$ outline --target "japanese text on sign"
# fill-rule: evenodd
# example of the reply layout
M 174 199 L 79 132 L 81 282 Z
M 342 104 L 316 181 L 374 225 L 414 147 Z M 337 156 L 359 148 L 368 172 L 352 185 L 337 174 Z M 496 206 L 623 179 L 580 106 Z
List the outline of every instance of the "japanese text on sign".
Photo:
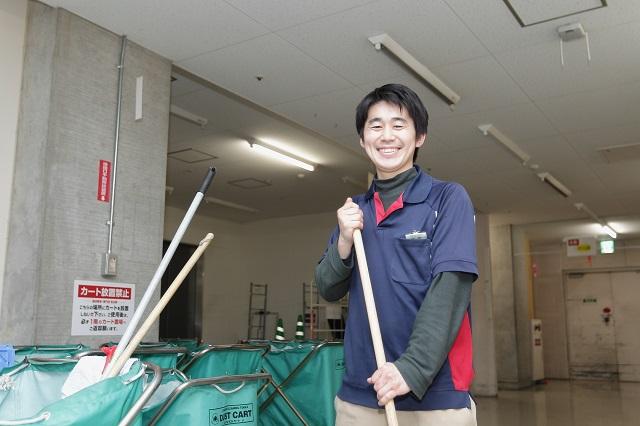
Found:
M 104 160 L 100 160 L 99 164 L 98 177 L 98 183 L 97 200 L 105 202 L 109 202 L 110 198 L 110 184 L 111 162 Z
M 122 335 L 134 311 L 135 291 L 135 286 L 131 284 L 74 280 L 72 327 L 71 334 L 75 336 L 94 335 Z
M 595 238 L 583 237 L 573 237 L 565 239 L 568 257 L 587 256 L 592 256 L 596 255 L 597 242 Z

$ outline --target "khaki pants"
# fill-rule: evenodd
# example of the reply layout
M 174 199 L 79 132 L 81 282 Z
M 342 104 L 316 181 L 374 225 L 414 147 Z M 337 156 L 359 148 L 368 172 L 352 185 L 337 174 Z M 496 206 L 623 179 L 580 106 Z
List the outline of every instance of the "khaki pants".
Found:
M 424 411 L 397 411 L 398 422 L 399 426 L 477 426 L 476 417 L 476 409 L 475 404 L 471 398 L 471 408 Z M 336 412 L 336 426 L 387 426 L 387 423 L 384 409 L 375 409 L 349 403 L 341 400 L 337 396 L 334 401 Z

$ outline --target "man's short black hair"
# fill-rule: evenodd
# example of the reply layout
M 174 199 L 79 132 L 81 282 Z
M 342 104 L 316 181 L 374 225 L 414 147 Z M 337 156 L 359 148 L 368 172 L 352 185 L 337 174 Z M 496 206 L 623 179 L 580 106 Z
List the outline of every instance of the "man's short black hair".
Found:
M 363 138 L 364 128 L 368 115 L 369 109 L 375 104 L 382 101 L 388 102 L 406 110 L 414 123 L 416 138 L 427 134 L 428 122 L 428 113 L 424 105 L 416 93 L 406 86 L 399 84 L 387 84 L 375 89 L 365 96 L 356 108 L 356 129 L 361 139 Z M 416 148 L 413 158 L 414 163 L 417 157 L 418 148 Z

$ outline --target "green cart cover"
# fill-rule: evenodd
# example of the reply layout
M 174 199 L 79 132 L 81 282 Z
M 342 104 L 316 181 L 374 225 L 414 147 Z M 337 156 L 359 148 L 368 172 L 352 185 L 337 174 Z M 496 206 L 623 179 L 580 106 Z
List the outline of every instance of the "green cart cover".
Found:
M 174 339 L 167 339 L 166 342 L 172 345 L 179 347 L 184 347 L 189 353 L 197 351 L 200 345 L 197 339 L 184 339 L 176 338 Z
M 164 350 L 137 350 L 132 354 L 132 358 L 136 358 L 143 362 L 149 362 L 157 365 L 163 369 L 175 369 L 179 363 L 180 359 L 184 356 L 185 352 Z
M 7 420 L 33 416 L 39 412 L 43 407 L 60 399 L 61 395 L 60 390 L 70 372 L 75 367 L 75 362 L 66 360 L 42 362 L 31 359 L 29 361 L 23 360 L 22 363 L 5 369 L 0 372 L 0 420 Z
M 255 379 L 245 375 L 243 380 L 236 376 L 189 380 L 175 388 L 165 404 L 158 411 L 155 418 L 151 421 L 150 425 L 168 426 L 166 425 L 217 426 L 236 425 L 249 426 L 258 425 L 258 412 L 257 395 L 258 389 L 264 379 L 260 379 L 260 375 L 255 375 Z
M 45 345 L 23 346 L 15 346 L 15 363 L 18 364 L 22 362 L 25 357 L 54 358 L 70 358 L 79 353 L 89 350 L 89 347 L 82 344 L 73 344 L 69 345 Z
M 178 362 L 177 368 L 180 369 L 187 363 L 191 360 L 195 353 L 207 347 L 209 345 L 202 345 L 198 339 L 182 339 L 176 338 L 174 339 L 167 339 L 166 342 L 186 349 L 186 352 L 182 358 Z
M 272 376 L 276 383 L 304 418 L 307 424 L 315 426 L 333 426 L 335 421 L 334 399 L 341 383 L 344 369 L 343 343 L 331 342 L 289 342 L 285 344 L 279 342 L 272 345 L 271 349 L 265 356 L 263 363 L 263 369 Z M 273 392 L 265 392 L 260 396 L 261 409 L 260 425 L 301 425 L 300 421 L 284 402 L 282 398 Z
M 142 425 L 148 425 L 153 417 L 154 417 L 167 400 L 170 395 L 178 386 L 187 381 L 187 379 L 180 371 L 172 369 L 173 370 L 164 371 L 161 383 L 157 390 L 153 394 L 143 408 L 142 413 Z
M 177 346 L 169 342 L 139 342 L 137 349 L 149 349 L 168 348 L 172 348 Z M 101 344 L 100 347 L 105 347 L 105 346 L 109 347 L 118 345 L 118 342 L 111 341 Z
M 178 347 L 172 343 L 166 342 L 141 342 L 131 356 L 131 357 L 136 358 L 143 362 L 147 362 L 152 363 L 158 366 L 162 369 L 175 369 L 187 354 L 187 349 L 183 347 Z M 100 347 L 117 345 L 117 343 L 109 342 L 102 345 Z
M 183 365 L 182 370 L 189 379 L 212 377 L 247 374 L 254 374 L 261 371 L 263 355 L 269 348 L 264 345 L 260 346 L 256 345 L 221 345 L 219 346 L 209 346 L 194 354 L 193 357 L 187 364 Z
M 30 359 L 27 363 L 3 371 L 2 381 L 4 390 L 0 390 L 0 425 L 9 424 L 33 424 L 51 426 L 78 424 L 79 425 L 117 425 L 140 397 L 142 393 L 144 375 L 143 364 L 136 362 L 126 374 L 96 383 L 62 400 L 60 390 L 74 363 L 60 360 L 55 362 Z M 133 425 L 141 425 L 141 416 L 139 416 Z

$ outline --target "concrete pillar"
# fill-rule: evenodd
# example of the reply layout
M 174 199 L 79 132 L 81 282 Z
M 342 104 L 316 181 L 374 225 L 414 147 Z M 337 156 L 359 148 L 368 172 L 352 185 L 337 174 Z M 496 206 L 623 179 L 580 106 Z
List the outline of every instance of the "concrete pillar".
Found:
M 113 251 L 119 258 L 118 275 L 110 280 L 100 275 L 102 253 L 107 249 L 109 203 L 97 201 L 98 171 L 99 159 L 112 161 L 117 95 L 117 65 L 120 54 L 120 37 L 62 9 L 54 9 L 37 2 L 29 2 L 24 69 L 9 234 L 3 298 L 0 313 L 0 340 L 18 344 L 73 343 L 95 344 L 111 339 L 107 336 L 89 337 L 70 337 L 72 292 L 74 279 L 135 283 L 137 299 L 141 297 L 161 257 L 162 245 L 171 66 L 169 61 L 131 42 L 127 45 L 124 77 L 117 186 L 114 221 Z M 144 79 L 143 119 L 134 122 L 135 78 L 142 75 Z
M 493 297 L 495 320 L 496 352 L 497 373 L 499 387 L 505 389 L 518 389 L 532 384 L 530 322 L 531 291 L 528 242 L 523 231 L 513 229 L 511 225 L 491 226 L 491 241 L 493 288 Z
M 0 172 L 0 306 L 2 306 L 3 281 L 7 248 L 9 220 L 15 156 L 16 139 L 22 77 L 25 35 L 27 16 L 27 0 L 0 0 L 0 50 L 3 56 L 0 66 L 0 119 Z
M 490 237 L 492 258 L 491 256 L 492 282 L 496 347 L 497 378 L 500 387 L 516 388 L 518 380 L 518 367 L 517 358 L 514 354 L 517 346 L 515 323 L 513 277 L 511 241 L 511 227 L 507 225 L 491 226 Z
M 491 264 L 491 253 L 489 233 L 489 219 L 487 215 L 479 214 L 476 217 L 476 233 L 477 255 L 479 274 L 478 280 L 473 284 L 472 303 L 473 351 L 475 376 L 472 388 L 473 394 L 481 396 L 497 396 L 497 383 L 496 360 L 494 329 Z
M 531 386 L 533 374 L 532 357 L 531 320 L 533 317 L 533 297 L 529 241 L 523 229 L 518 226 L 513 226 L 512 231 L 513 267 L 514 283 L 514 308 L 516 319 L 517 352 L 518 364 L 518 386 L 522 387 Z

